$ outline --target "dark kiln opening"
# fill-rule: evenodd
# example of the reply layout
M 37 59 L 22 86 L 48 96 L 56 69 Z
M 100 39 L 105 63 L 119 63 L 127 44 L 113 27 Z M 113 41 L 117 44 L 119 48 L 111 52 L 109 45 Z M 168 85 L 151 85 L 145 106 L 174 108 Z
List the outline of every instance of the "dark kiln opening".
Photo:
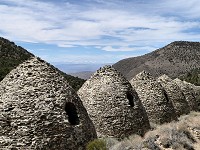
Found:
M 76 108 L 74 104 L 70 102 L 67 102 L 65 106 L 65 110 L 67 115 L 68 115 L 68 120 L 71 125 L 78 125 L 79 124 L 79 120 Z
M 131 93 L 127 92 L 127 98 L 129 101 L 129 105 L 132 107 L 134 107 L 134 101 L 133 97 Z
M 164 91 L 164 95 L 167 101 L 168 103 L 169 101 L 169 99 L 167 94 L 165 90 Z

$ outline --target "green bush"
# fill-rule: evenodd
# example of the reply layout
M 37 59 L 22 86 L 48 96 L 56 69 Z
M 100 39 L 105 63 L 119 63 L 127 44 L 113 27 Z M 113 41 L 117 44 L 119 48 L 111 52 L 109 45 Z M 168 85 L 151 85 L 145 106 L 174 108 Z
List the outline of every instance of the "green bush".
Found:
M 97 139 L 91 142 L 87 145 L 86 150 L 107 150 L 106 145 L 106 141 L 102 139 Z
M 184 80 L 191 83 L 197 85 L 195 86 L 200 86 L 200 68 L 195 68 L 197 69 L 194 69 L 182 76 L 179 77 L 181 78 L 179 79 Z

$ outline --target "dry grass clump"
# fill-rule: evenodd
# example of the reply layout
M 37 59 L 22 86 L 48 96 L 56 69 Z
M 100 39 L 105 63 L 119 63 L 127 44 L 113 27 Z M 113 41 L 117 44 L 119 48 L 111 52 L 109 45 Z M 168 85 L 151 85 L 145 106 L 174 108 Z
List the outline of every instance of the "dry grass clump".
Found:
M 130 137 L 113 145 L 109 145 L 108 149 L 111 150 L 200 150 L 200 113 L 198 112 L 192 112 L 188 115 L 182 116 L 180 117 L 178 122 L 174 122 L 158 126 L 154 125 L 154 130 L 152 131 L 147 132 L 144 137 L 141 137 L 137 135 L 130 136 Z
M 104 139 L 94 139 L 96 140 L 92 141 L 89 143 L 88 144 L 86 147 L 86 150 L 107 150 L 106 143 Z
M 142 139 L 143 138 L 138 135 L 133 135 L 131 136 L 128 138 L 127 138 L 120 142 L 116 143 L 116 144 L 109 147 L 107 148 L 110 150 L 131 150 L 133 149 L 133 145 L 135 149 L 139 149 L 140 147 L 141 146 L 137 144 L 140 143 L 141 143 Z
M 179 124 L 173 123 L 169 124 L 165 124 L 167 125 L 163 126 L 157 130 L 156 130 L 159 137 L 157 141 L 155 142 L 162 148 L 181 149 L 194 150 L 193 145 L 196 141 L 192 135 L 187 128 L 179 128 Z

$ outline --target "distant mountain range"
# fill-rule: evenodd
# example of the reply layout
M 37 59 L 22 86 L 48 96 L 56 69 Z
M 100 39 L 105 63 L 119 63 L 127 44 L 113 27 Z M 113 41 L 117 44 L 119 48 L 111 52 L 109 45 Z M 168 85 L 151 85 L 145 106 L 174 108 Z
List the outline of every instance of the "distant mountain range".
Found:
M 71 75 L 75 77 L 76 77 L 87 80 L 88 79 L 89 79 L 94 72 L 90 71 L 84 71 L 82 72 L 72 73 L 68 73 Z
M 135 75 L 144 70 L 149 72 L 154 76 L 156 77 L 165 74 L 171 77 L 172 78 L 174 78 L 187 73 L 194 69 L 199 68 L 200 68 L 200 43 L 198 42 L 176 41 L 177 42 L 173 42 L 166 46 L 162 48 L 156 50 L 150 53 L 143 55 L 144 56 L 135 57 L 124 59 L 114 64 L 113 67 L 118 70 L 128 79 L 132 79 Z
M 105 65 L 112 65 L 110 64 L 56 64 L 55 66 L 64 72 L 69 73 L 85 72 L 94 72 L 100 68 L 101 67 Z
M 1 37 L 0 38 L 0 81 L 3 80 L 3 79 L 10 71 L 16 67 L 21 63 L 25 61 L 34 55 L 29 52 L 20 46 L 15 45 L 15 43 Z M 78 90 L 82 85 L 85 81 L 85 80 L 66 74 L 65 73 L 60 71 L 62 74 L 67 80 L 72 87 L 76 90 Z
M 149 72 L 156 77 L 165 74 L 172 78 L 179 77 L 200 86 L 200 78 L 199 80 L 200 74 L 200 42 L 175 41 L 164 47 L 142 56 L 135 57 L 124 59 L 114 64 L 113 67 L 121 72 L 128 80 L 132 79 L 135 75 L 144 70 Z M 21 63 L 25 61 L 34 55 L 29 52 L 20 46 L 15 45 L 15 43 L 1 37 L 0 38 L 0 81 L 13 69 Z M 88 79 L 96 70 L 105 65 L 112 65 L 110 64 L 63 64 L 59 65 L 54 65 L 59 69 L 64 72 L 61 72 L 65 77 L 73 88 L 77 91 L 85 81 L 84 79 Z
M 106 65 L 113 65 L 110 63 L 106 63 L 108 64 L 60 64 L 54 65 L 62 71 L 73 76 L 83 79 L 87 79 L 90 78 L 91 75 L 97 70 L 101 67 L 105 66 Z

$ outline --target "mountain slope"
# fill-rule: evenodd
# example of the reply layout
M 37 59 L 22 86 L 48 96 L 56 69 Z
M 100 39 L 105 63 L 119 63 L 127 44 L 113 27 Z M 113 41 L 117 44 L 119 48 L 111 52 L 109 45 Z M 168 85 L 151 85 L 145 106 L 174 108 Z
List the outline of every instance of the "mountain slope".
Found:
M 15 43 L 0 37 L 0 81 L 13 69 L 19 65 L 21 63 L 30 58 L 30 57 L 34 55 L 30 53 L 26 50 L 19 46 L 15 45 Z
M 185 74 L 179 77 L 181 80 L 184 80 L 193 84 L 197 86 L 200 86 L 200 68 L 195 68 L 197 69 L 194 69 L 189 72 L 188 72 Z
M 173 78 L 190 71 L 191 70 L 196 68 L 200 68 L 200 43 L 198 42 L 176 41 L 164 47 L 147 54 L 142 56 L 129 58 L 127 59 L 122 60 L 113 65 L 114 68 L 118 70 L 128 78 L 129 80 L 133 78 L 135 75 L 144 70 L 149 72 L 156 77 L 165 74 Z
M 15 43 L 1 37 L 0 38 L 0 81 L 3 80 L 3 79 L 10 71 L 16 67 L 21 63 L 27 60 L 34 55 L 29 52 L 20 46 L 15 45 Z M 82 85 L 82 84 L 86 81 L 77 77 L 74 77 L 70 75 L 64 73 L 60 71 L 67 80 L 72 87 L 77 91 Z

